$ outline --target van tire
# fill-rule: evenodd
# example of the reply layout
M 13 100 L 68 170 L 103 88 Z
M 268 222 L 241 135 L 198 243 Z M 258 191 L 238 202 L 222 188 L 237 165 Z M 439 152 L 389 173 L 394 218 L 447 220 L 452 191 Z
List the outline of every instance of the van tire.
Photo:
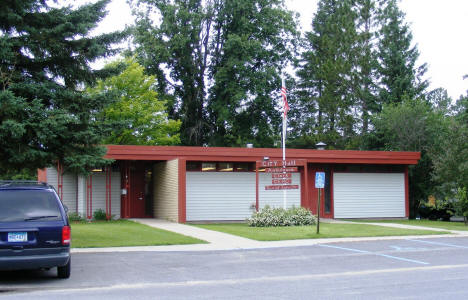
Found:
M 69 278 L 71 273 L 71 257 L 68 262 L 65 266 L 61 266 L 57 267 L 57 274 L 58 278 L 65 279 Z

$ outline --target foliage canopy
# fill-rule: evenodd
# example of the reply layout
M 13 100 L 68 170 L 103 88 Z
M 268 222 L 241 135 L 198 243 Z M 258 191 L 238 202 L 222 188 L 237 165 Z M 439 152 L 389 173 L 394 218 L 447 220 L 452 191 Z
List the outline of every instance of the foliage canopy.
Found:
M 69 170 L 86 174 L 90 167 L 106 163 L 103 159 L 104 149 L 98 146 L 104 129 L 95 121 L 96 115 L 110 99 L 106 97 L 91 97 L 83 92 L 83 85 L 92 83 L 105 73 L 90 69 L 89 63 L 99 58 L 115 54 L 119 50 L 112 47 L 124 37 L 124 33 L 111 33 L 89 38 L 90 32 L 106 14 L 105 7 L 109 0 L 103 0 L 74 9 L 69 7 L 57 8 L 50 7 L 45 0 L 10 0 L 0 2 L 0 171 L 13 173 L 25 169 L 32 170 L 45 167 L 60 161 Z
M 135 31 L 136 55 L 148 74 L 155 75 L 158 81 L 158 91 L 161 98 L 168 101 L 169 109 L 169 117 L 181 120 L 181 140 L 184 145 L 234 146 L 251 142 L 259 146 L 272 146 L 279 131 L 280 115 L 275 109 L 275 103 L 272 99 L 279 99 L 280 80 L 279 75 L 292 55 L 295 39 L 298 35 L 293 14 L 285 8 L 282 0 L 237 0 L 185 1 L 181 0 L 167 1 L 134 0 L 134 8 L 145 7 L 138 12 Z M 153 15 L 160 16 L 159 22 L 154 20 Z
M 102 122 L 113 125 L 113 129 L 102 141 L 103 144 L 145 145 L 176 145 L 180 143 L 179 133 L 180 125 L 180 121 L 170 120 L 167 117 L 165 102 L 158 99 L 157 93 L 154 89 L 156 79 L 152 76 L 145 75 L 143 67 L 132 58 L 128 58 L 124 61 L 117 61 L 108 65 L 107 68 L 116 68 L 122 63 L 127 67 L 118 75 L 113 76 L 103 80 L 99 80 L 97 84 L 94 88 L 88 89 L 88 93 L 94 97 L 104 94 L 112 94 L 116 100 L 104 109 L 98 117 Z

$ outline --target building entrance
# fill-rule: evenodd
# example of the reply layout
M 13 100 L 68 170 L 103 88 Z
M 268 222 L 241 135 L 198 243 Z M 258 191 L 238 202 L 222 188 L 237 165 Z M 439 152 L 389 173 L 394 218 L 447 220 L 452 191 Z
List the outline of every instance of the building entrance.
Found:
M 123 189 L 122 198 L 122 217 L 127 218 L 153 218 L 153 185 L 152 162 L 138 161 L 140 162 L 125 162 L 122 167 L 122 191 Z

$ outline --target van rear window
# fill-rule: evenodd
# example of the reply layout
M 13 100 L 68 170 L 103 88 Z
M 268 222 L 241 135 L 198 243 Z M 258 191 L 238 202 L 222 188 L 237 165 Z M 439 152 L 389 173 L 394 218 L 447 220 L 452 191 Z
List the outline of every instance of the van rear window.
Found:
M 61 220 L 61 213 L 58 201 L 53 192 L 39 190 L 0 190 L 0 222 L 30 221 L 57 220 Z

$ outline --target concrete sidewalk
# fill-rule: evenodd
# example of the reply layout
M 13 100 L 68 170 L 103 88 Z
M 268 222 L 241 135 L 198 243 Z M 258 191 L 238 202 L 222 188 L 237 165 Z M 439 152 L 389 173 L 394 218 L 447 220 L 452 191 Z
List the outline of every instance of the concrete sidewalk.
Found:
M 225 233 L 201 228 L 194 226 L 157 219 L 130 219 L 133 221 L 153 227 L 173 232 L 203 240 L 211 244 L 224 247 L 222 248 L 251 248 L 260 246 L 261 242 Z
M 165 220 L 155 219 L 132 219 L 133 221 L 153 227 L 166 230 L 193 237 L 208 242 L 208 244 L 174 245 L 166 246 L 148 246 L 126 247 L 98 248 L 76 248 L 72 249 L 72 253 L 120 252 L 153 251 L 159 251 L 163 252 L 172 251 L 215 251 L 226 250 L 289 247 L 308 246 L 327 243 L 349 242 L 358 241 L 393 240 L 404 239 L 444 237 L 457 237 L 468 236 L 468 231 L 452 231 L 443 229 L 399 224 L 381 223 L 359 223 L 355 222 L 327 220 L 326 222 L 361 224 L 373 225 L 409 229 L 418 229 L 438 231 L 451 232 L 451 234 L 436 235 L 398 236 L 374 237 L 338 238 L 310 239 L 289 240 L 281 241 L 257 241 L 225 233 L 205 229 L 193 226 L 171 222 Z

